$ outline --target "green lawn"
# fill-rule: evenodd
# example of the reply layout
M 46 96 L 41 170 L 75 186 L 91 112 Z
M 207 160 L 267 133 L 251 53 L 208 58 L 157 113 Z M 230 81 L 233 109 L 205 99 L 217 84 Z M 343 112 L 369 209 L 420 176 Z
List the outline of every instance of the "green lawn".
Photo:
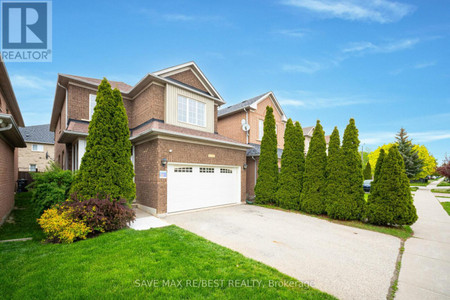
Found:
M 364 198 L 366 202 L 368 201 L 369 193 L 364 193 Z
M 410 186 L 426 186 L 430 183 L 418 182 L 414 182 L 416 183 L 410 183 Z
M 450 195 L 450 189 L 432 189 L 431 191 L 435 193 L 449 193 Z
M 446 211 L 448 214 L 449 216 L 450 214 L 450 202 L 441 202 L 441 203 L 443 207 Z
M 398 227 L 390 226 L 379 226 L 366 223 L 359 221 L 348 221 L 338 220 L 332 219 L 325 215 L 313 215 L 294 210 L 288 210 L 271 205 L 257 204 L 263 207 L 285 211 L 301 214 L 322 219 L 331 222 L 347 226 L 354 227 L 366 230 L 369 230 L 382 233 L 387 234 L 403 239 L 407 239 L 413 235 L 413 231 L 410 226 L 404 225 L 406 226 L 396 226 Z
M 440 183 L 436 186 L 450 186 L 450 182 L 446 182 L 445 183 L 444 181 Z
M 304 285 L 272 268 L 175 226 L 141 231 L 125 229 L 70 244 L 44 244 L 38 241 L 0 243 L 0 294 L 2 299 L 106 299 L 114 298 L 129 299 L 155 298 L 170 299 L 197 299 L 201 298 L 240 299 L 274 299 L 279 298 L 302 299 L 335 299 L 334 297 Z M 33 221 L 27 225 L 17 223 L 1 229 L 4 237 L 37 236 Z M 208 283 L 211 287 L 197 287 Z M 159 285 L 151 288 L 150 284 Z
M 12 212 L 9 219 L 0 227 L 0 240 L 23 238 L 32 237 L 36 240 L 42 240 L 44 236 L 39 226 L 36 221 L 36 216 L 30 204 L 31 193 L 29 192 L 27 193 L 20 193 L 16 194 L 15 201 L 15 208 Z

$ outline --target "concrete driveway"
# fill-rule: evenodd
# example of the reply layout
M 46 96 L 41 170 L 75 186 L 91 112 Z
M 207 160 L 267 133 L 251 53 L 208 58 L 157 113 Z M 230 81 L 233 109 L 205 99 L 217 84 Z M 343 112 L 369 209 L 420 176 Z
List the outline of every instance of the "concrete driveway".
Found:
M 246 256 L 271 266 L 301 281 L 311 283 L 316 288 L 342 299 L 385 299 L 393 276 L 401 240 L 392 236 L 336 224 L 313 217 L 249 205 L 238 205 L 166 216 L 166 221 L 188 230 L 214 242 L 239 252 Z

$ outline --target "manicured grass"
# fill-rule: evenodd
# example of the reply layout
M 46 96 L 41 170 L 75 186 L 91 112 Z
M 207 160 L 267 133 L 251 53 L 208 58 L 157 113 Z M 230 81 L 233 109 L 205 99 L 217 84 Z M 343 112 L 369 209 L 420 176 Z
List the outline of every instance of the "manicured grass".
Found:
M 438 186 L 450 186 L 450 182 L 442 182 L 437 185 Z
M 431 191 L 435 193 L 446 193 L 450 194 L 450 189 L 432 189 Z
M 30 194 L 18 194 L 16 204 L 20 208 L 14 211 L 14 223 L 4 224 L 0 229 L 0 239 L 8 239 L 33 236 L 36 240 L 25 242 L 12 242 L 0 243 L 0 299 L 137 299 L 146 298 L 179 299 L 218 298 L 233 299 L 256 299 L 279 298 L 302 299 L 335 299 L 334 297 L 314 289 L 272 268 L 175 226 L 141 231 L 126 229 L 101 235 L 97 237 L 65 245 L 59 244 L 45 244 L 41 242 L 43 236 L 32 212 L 29 200 Z M 211 287 L 201 287 L 207 283 Z M 148 286 L 154 284 L 159 286 Z
M 450 202 L 441 202 L 441 204 L 445 210 L 448 214 L 449 216 L 450 214 Z
M 410 186 L 426 186 L 430 183 L 418 182 L 414 182 L 416 183 L 410 183 Z
M 416 187 L 410 187 L 410 190 L 412 191 L 416 191 L 420 188 Z
M 37 240 L 40 240 L 44 238 L 44 236 L 39 226 L 36 221 L 37 217 L 34 212 L 32 205 L 30 201 L 31 197 L 31 192 L 21 193 L 16 194 L 15 199 L 15 207 L 7 221 L 0 227 L 0 240 L 23 238 L 32 237 Z
M 66 245 L 56 244 L 42 244 L 36 241 L 0 243 L 0 264 L 2 268 L 0 276 L 2 299 L 107 299 L 111 298 L 134 299 L 150 298 L 175 299 L 221 298 L 226 299 L 335 299 L 329 295 L 308 287 L 268 266 L 245 257 L 238 253 L 213 243 L 175 226 L 141 231 L 129 229 L 103 234 L 98 237 Z M 216 280 L 218 287 L 192 287 L 195 280 Z M 261 287 L 235 287 L 244 282 L 253 283 L 252 279 L 261 281 Z M 270 287 L 271 282 L 291 282 L 293 286 Z M 162 286 L 164 280 L 177 284 L 181 279 L 181 287 L 171 286 Z M 149 287 L 153 280 L 154 285 L 158 282 L 159 287 Z M 222 287 L 220 280 L 224 280 Z
M 274 209 L 301 214 L 322 219 L 331 222 L 343 225 L 377 232 L 387 234 L 403 239 L 407 239 L 413 235 L 413 231 L 410 226 L 404 225 L 406 226 L 379 226 L 366 223 L 359 221 L 351 220 L 353 221 L 348 221 L 338 220 L 332 219 L 325 215 L 312 215 L 304 213 L 299 211 L 283 209 L 272 205 L 267 205 L 257 204 L 260 206 L 268 208 Z
M 368 201 L 369 193 L 364 193 L 364 198 L 366 202 Z

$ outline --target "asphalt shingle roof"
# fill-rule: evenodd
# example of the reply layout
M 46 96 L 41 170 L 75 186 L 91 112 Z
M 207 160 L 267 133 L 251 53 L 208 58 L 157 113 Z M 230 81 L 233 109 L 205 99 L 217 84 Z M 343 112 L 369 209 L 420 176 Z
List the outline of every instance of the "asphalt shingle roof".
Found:
M 20 127 L 19 130 L 23 137 L 25 142 L 30 142 L 48 144 L 54 144 L 54 133 L 50 131 L 49 127 L 49 123 L 44 125 L 40 125 L 24 127 Z
M 243 101 L 234 105 L 229 106 L 218 111 L 218 115 L 219 117 L 226 114 L 234 112 L 249 106 L 251 105 L 262 97 L 268 93 L 268 92 L 265 93 L 257 96 Z
M 248 144 L 254 147 L 252 148 L 247 150 L 246 155 L 249 156 L 260 156 L 261 146 L 262 145 L 250 143 Z M 283 149 L 279 149 L 279 147 L 277 150 L 278 154 L 278 158 L 281 158 L 282 152 L 283 154 Z

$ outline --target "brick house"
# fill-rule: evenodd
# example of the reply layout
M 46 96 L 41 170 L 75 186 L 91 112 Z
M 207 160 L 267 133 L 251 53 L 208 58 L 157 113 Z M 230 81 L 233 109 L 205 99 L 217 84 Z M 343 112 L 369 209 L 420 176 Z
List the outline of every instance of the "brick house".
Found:
M 24 122 L 8 75 L 5 65 L 0 56 L 0 226 L 14 206 L 14 199 L 15 185 L 18 175 L 18 156 L 16 147 L 25 147 L 25 143 L 20 133 L 18 126 L 24 126 Z
M 267 105 L 273 108 L 276 125 L 279 166 L 281 167 L 281 157 L 284 146 L 284 134 L 287 118 L 280 104 L 272 91 L 263 94 L 241 102 L 237 104 L 223 108 L 218 111 L 218 133 L 251 146 L 246 153 L 248 166 L 247 171 L 246 193 L 250 196 L 254 196 L 254 188 L 256 183 L 258 166 L 260 153 L 260 147 L 263 134 L 263 123 L 265 116 Z M 304 127 L 303 131 L 305 138 L 305 153 L 307 153 L 314 128 L 315 127 Z M 243 124 L 249 125 L 246 129 Z
M 245 143 L 217 134 L 217 120 L 218 106 L 225 103 L 221 96 L 194 62 L 189 62 L 184 64 L 147 74 L 134 87 L 122 82 L 109 81 L 111 85 L 121 91 L 129 122 L 132 159 L 134 166 L 137 195 L 136 200 L 139 207 L 153 214 L 162 214 L 219 205 L 238 203 L 245 201 L 246 191 L 246 150 L 252 148 Z M 71 75 L 59 74 L 57 84 L 50 126 L 50 130 L 54 132 L 55 148 L 55 159 L 64 169 L 77 170 L 80 166 L 82 157 L 85 151 L 89 122 L 95 106 L 96 91 L 101 80 Z
M 48 123 L 44 125 L 40 125 L 24 127 L 20 127 L 19 129 L 26 143 L 26 148 L 19 148 L 18 155 L 19 171 L 30 171 L 28 172 L 44 171 L 49 164 L 54 158 L 54 133 L 50 131 Z

